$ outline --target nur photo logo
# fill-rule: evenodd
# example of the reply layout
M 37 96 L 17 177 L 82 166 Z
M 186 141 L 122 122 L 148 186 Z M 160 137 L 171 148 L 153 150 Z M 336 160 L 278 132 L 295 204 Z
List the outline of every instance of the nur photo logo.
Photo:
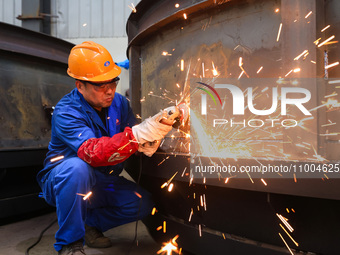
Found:
M 201 94 L 201 99 L 202 103 L 201 112 L 202 115 L 206 115 L 207 113 L 207 99 L 206 94 Z M 215 89 L 211 86 L 202 82 L 197 82 L 197 83 L 206 87 L 212 91 L 217 97 L 222 107 L 222 101 L 219 95 Z M 217 105 L 216 101 L 214 97 L 210 91 L 206 89 L 201 87 L 196 87 L 199 89 L 207 93 L 213 100 L 215 104 L 216 105 Z

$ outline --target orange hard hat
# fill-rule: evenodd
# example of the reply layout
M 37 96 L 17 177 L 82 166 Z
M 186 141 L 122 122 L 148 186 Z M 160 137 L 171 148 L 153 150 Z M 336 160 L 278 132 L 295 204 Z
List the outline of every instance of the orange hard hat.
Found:
M 68 69 L 67 71 L 68 75 L 76 79 L 95 82 L 103 82 L 111 80 L 118 76 L 121 72 L 121 69 L 115 63 L 112 58 L 110 54 L 103 46 L 91 41 L 87 41 L 72 48 L 68 60 Z

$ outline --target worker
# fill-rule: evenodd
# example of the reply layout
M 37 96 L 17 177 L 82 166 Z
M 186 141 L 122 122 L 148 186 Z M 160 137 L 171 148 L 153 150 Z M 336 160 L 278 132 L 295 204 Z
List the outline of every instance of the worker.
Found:
M 59 255 L 84 255 L 84 242 L 90 247 L 103 248 L 112 246 L 110 239 L 104 236 L 103 232 L 120 225 L 141 219 L 150 214 L 153 206 L 151 195 L 145 190 L 120 175 L 123 169 L 122 163 L 130 156 L 138 151 L 150 156 L 154 154 L 158 147 L 162 138 L 171 130 L 171 123 L 164 124 L 162 120 L 166 115 L 166 111 L 161 111 L 138 125 L 126 98 L 115 92 L 121 70 L 113 61 L 109 52 L 102 46 L 94 42 L 87 41 L 72 48 L 68 61 L 68 75 L 75 79 L 76 88 L 62 98 L 57 104 L 53 113 L 51 138 L 43 169 L 37 174 L 37 179 L 42 191 L 42 195 L 49 204 L 56 207 L 59 228 L 55 235 L 56 241 L 54 246 Z

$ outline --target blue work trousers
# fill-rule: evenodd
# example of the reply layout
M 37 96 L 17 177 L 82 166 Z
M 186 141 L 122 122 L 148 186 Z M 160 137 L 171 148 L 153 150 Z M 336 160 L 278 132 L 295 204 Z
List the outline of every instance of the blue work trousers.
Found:
M 49 172 L 47 177 L 42 186 L 43 194 L 47 202 L 51 205 L 55 206 L 58 218 L 59 228 L 55 235 L 56 241 L 54 246 L 57 251 L 61 250 L 62 246 L 84 238 L 85 232 L 85 224 L 96 227 L 102 232 L 104 232 L 114 227 L 141 219 L 150 214 L 154 205 L 150 194 L 135 183 L 128 180 L 121 176 L 107 175 L 96 170 L 77 157 L 65 160 Z M 83 196 L 92 190 L 92 194 L 87 200 L 83 200 Z

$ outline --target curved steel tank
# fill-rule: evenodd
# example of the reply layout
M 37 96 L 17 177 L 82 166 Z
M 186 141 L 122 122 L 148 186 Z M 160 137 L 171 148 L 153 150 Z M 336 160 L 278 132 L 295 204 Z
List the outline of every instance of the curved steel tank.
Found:
M 269 138 L 258 132 L 257 138 L 261 143 L 261 148 L 254 146 L 252 155 L 235 159 L 216 158 L 223 164 L 252 166 L 259 163 L 286 164 L 298 163 L 311 165 L 310 157 L 319 156 L 334 166 L 339 163 L 340 152 L 339 133 L 339 106 L 336 102 L 329 108 L 323 102 L 330 98 L 337 102 L 340 76 L 338 39 L 340 35 L 340 10 L 339 1 L 329 0 L 324 1 L 312 0 L 262 0 L 258 1 L 246 0 L 198 0 L 190 1 L 142 0 L 136 8 L 137 12 L 130 15 L 127 25 L 129 44 L 127 53 L 130 60 L 130 93 L 133 110 L 144 119 L 163 108 L 176 104 L 193 91 L 189 88 L 198 81 L 211 82 L 218 78 L 239 79 L 255 78 L 280 80 L 288 83 L 301 82 L 312 94 L 308 109 L 316 108 L 313 117 L 305 128 L 284 131 L 281 138 Z M 134 169 L 141 169 L 140 183 L 154 194 L 158 211 L 153 221 L 147 222 L 149 229 L 158 240 L 165 241 L 179 234 L 178 243 L 182 249 L 197 254 L 290 254 L 287 246 L 296 254 L 337 254 L 337 247 L 340 206 L 339 180 L 336 174 L 333 178 L 272 178 L 265 185 L 260 179 L 236 178 L 228 182 L 225 174 L 211 178 L 192 178 L 193 161 L 198 159 L 191 155 L 196 148 L 190 148 L 190 143 L 183 132 L 172 131 L 164 140 L 157 153 L 150 158 L 144 156 L 137 160 L 131 160 L 127 166 L 128 173 L 138 178 Z M 295 229 L 289 238 L 278 215 L 283 215 Z M 160 233 L 155 230 L 163 221 L 167 221 L 167 233 Z M 273 151 L 273 158 L 262 160 L 263 149 Z M 253 134 L 248 132 L 234 140 L 234 145 L 243 141 Z M 175 184 L 171 192 L 160 186 L 170 180 Z M 214 155 L 204 156 L 198 158 L 205 163 L 214 160 Z M 280 151 L 291 156 L 285 159 L 278 157 Z M 307 142 L 311 153 L 301 149 Z M 209 107 L 215 108 L 211 100 Z M 325 40 L 326 45 L 318 47 Z M 264 92 L 266 87 L 258 87 Z
M 0 23 L 0 93 L 1 97 L 0 104 L 0 180 L 1 187 L 0 206 L 0 218 L 11 216 L 46 207 L 46 203 L 37 197 L 39 189 L 34 176 L 42 167 L 50 138 L 51 130 L 50 123 L 54 105 L 67 93 L 73 89 L 74 81 L 66 74 L 68 54 L 74 45 L 65 41 L 42 34 L 4 23 Z

